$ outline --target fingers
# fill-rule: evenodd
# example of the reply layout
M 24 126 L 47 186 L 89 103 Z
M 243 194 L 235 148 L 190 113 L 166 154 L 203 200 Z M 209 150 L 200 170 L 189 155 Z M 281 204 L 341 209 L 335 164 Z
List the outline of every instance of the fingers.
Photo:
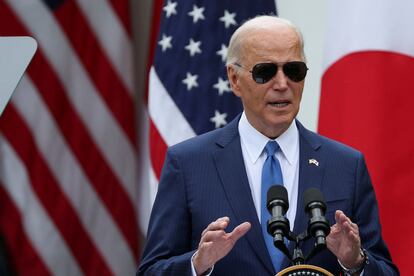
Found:
M 336 223 L 331 229 L 335 234 L 335 232 L 344 231 L 346 234 L 347 232 L 352 233 L 350 232 L 357 234 L 359 237 L 359 229 L 357 225 L 358 224 L 353 223 L 342 211 L 338 210 L 337 210 L 335 214 L 335 217 Z
M 358 225 L 352 222 L 342 211 L 338 210 L 337 210 L 335 214 L 335 218 L 336 222 L 331 228 L 330 234 L 328 235 L 327 240 L 329 240 L 330 245 L 334 241 L 332 240 L 341 239 L 346 239 L 353 244 L 360 244 L 359 231 Z
M 223 257 L 227 255 L 239 238 L 246 234 L 246 233 L 251 227 L 250 223 L 246 222 L 243 223 L 234 228 L 232 232 L 226 234 L 225 230 L 229 224 L 230 221 L 228 217 L 222 217 L 211 223 L 210 223 L 202 233 L 202 235 L 197 252 L 193 260 L 194 267 L 198 273 L 205 271 Z
M 202 232 L 202 236 L 203 236 L 207 233 L 205 232 L 212 231 L 223 230 L 228 227 L 229 222 L 229 218 L 227 217 L 223 217 L 219 218 L 215 221 L 210 223 L 204 231 Z
M 207 227 L 202 234 L 202 238 L 200 242 L 217 241 L 221 239 L 230 240 L 234 243 L 241 237 L 246 234 L 251 227 L 251 223 L 245 222 L 239 225 L 230 233 L 226 233 L 225 230 L 229 223 L 229 217 L 222 217 L 211 223 Z
M 343 212 L 338 210 L 335 215 L 336 224 L 331 227 L 331 231 L 332 237 L 330 234 L 327 239 L 327 246 L 329 250 L 334 253 L 340 262 L 347 267 L 354 267 L 358 266 L 361 262 L 361 257 L 359 253 L 361 244 L 358 225 L 352 222 Z
M 335 214 L 335 218 L 336 222 L 331 228 L 331 232 L 327 238 L 327 246 L 330 251 L 333 252 L 342 263 L 353 264 L 357 259 L 359 255 L 359 251 L 361 244 L 358 225 L 352 222 L 343 212 L 338 210 Z

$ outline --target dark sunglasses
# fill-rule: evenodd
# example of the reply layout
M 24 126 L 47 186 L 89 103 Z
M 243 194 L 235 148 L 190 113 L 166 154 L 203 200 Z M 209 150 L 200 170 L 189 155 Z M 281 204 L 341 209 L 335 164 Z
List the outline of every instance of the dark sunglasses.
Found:
M 306 76 L 308 69 L 305 63 L 301 61 L 290 61 L 292 62 L 280 63 L 260 63 L 255 65 L 250 72 L 254 81 L 259 84 L 263 84 L 271 80 L 277 73 L 279 66 L 282 66 L 283 73 L 291 80 L 295 82 L 299 82 L 303 80 Z M 233 63 L 237 66 L 244 69 L 239 63 Z

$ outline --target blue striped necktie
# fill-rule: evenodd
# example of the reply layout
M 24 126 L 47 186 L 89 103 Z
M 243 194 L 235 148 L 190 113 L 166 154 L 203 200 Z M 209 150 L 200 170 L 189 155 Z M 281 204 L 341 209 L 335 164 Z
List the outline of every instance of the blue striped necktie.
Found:
M 267 192 L 269 188 L 273 185 L 283 185 L 283 179 L 280 164 L 275 154 L 279 149 L 279 144 L 275 141 L 269 141 L 265 147 L 265 151 L 267 155 L 266 159 L 264 163 L 262 173 L 261 196 L 261 225 L 262 231 L 266 245 L 274 267 L 276 272 L 278 272 L 281 270 L 281 266 L 284 255 L 273 244 L 273 238 L 268 234 L 267 229 L 267 222 L 270 218 L 270 214 L 267 209 Z

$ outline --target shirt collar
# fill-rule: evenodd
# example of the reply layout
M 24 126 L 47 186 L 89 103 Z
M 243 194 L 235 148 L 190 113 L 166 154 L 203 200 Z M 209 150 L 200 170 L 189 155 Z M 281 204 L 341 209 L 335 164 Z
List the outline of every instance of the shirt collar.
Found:
M 244 143 L 246 149 L 249 157 L 252 163 L 256 163 L 258 159 L 262 153 L 265 146 L 270 139 L 255 129 L 249 122 L 246 116 L 244 111 L 239 121 L 239 131 L 242 143 Z M 279 144 L 282 153 L 290 165 L 294 164 L 295 154 L 297 151 L 299 145 L 298 141 L 299 137 L 298 130 L 294 119 L 291 124 L 287 130 L 274 140 Z

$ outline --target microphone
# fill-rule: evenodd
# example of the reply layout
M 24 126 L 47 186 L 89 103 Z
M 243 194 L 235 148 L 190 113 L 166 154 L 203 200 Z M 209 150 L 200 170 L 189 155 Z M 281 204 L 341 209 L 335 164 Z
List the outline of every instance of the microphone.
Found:
M 288 196 L 287 191 L 285 187 L 281 185 L 274 185 L 269 188 L 267 195 L 267 208 L 271 216 L 270 220 L 268 221 L 267 228 L 268 233 L 273 237 L 273 241 L 275 246 L 279 249 L 286 254 L 290 255 L 288 251 L 284 242 L 284 237 L 289 235 L 290 227 L 289 222 L 285 215 L 289 207 L 288 200 Z
M 315 239 L 315 247 L 326 247 L 326 237 L 330 232 L 330 226 L 328 221 L 325 217 L 326 205 L 324 201 L 323 195 L 319 189 L 315 188 L 308 188 L 304 193 L 304 199 L 305 211 L 308 215 L 310 219 L 308 226 L 308 231 Z

